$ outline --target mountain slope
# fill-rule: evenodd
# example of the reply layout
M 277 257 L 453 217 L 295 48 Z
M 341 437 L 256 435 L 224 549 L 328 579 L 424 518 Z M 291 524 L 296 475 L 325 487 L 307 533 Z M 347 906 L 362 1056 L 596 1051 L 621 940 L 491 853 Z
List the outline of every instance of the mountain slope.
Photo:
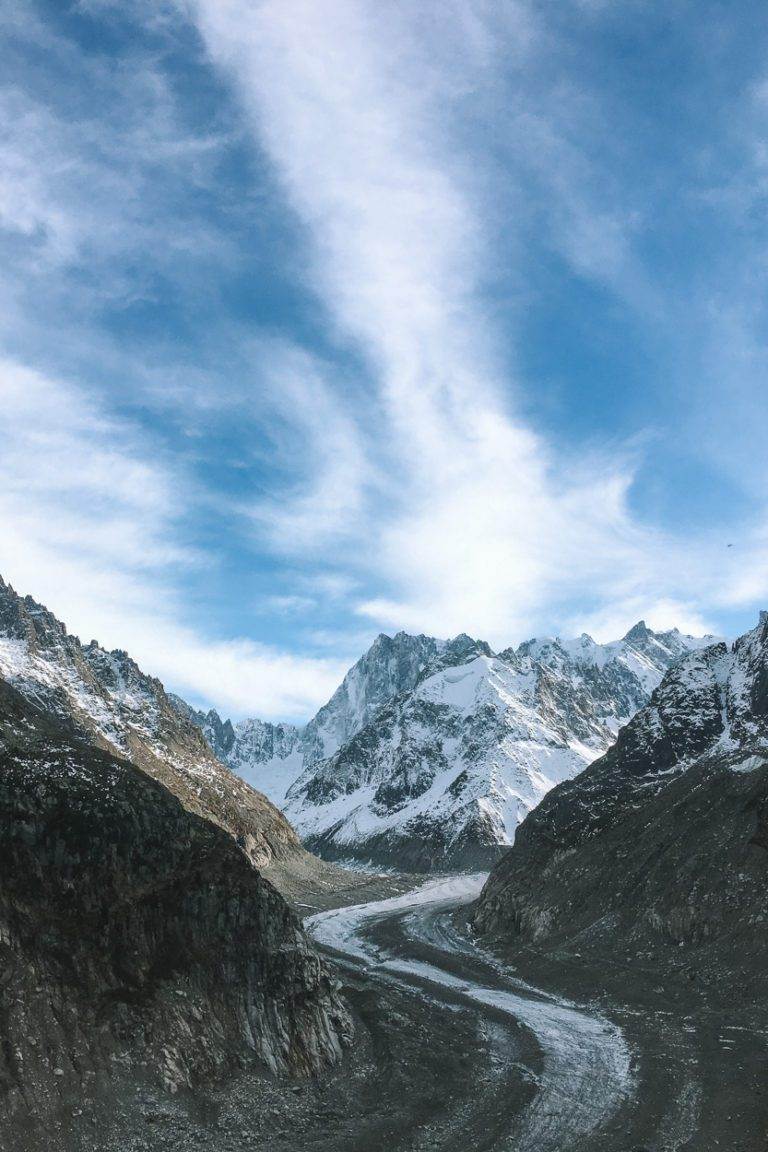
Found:
M 233 725 L 230 719 L 223 720 L 214 709 L 205 712 L 194 709 L 178 696 L 169 693 L 169 699 L 177 712 L 199 728 L 208 745 L 218 759 L 229 766 L 236 773 L 266 793 L 274 804 L 282 805 L 286 793 L 303 768 L 306 750 L 303 741 L 304 729 L 290 724 L 273 724 L 252 717 Z
M 534 640 L 495 655 L 487 644 L 462 635 L 449 642 L 399 633 L 393 638 L 381 637 L 351 671 L 333 698 L 304 730 L 247 721 L 233 728 L 213 713 L 197 718 L 211 741 L 223 730 L 230 742 L 224 753 L 230 765 L 263 788 L 286 812 L 307 846 L 329 859 L 350 857 L 414 869 L 488 866 L 513 839 L 516 826 L 553 785 L 576 774 L 610 746 L 620 725 L 642 706 L 668 667 L 702 642 L 673 631 L 656 634 L 640 622 L 621 641 L 601 646 L 586 635 L 568 643 L 557 639 Z
M 79 737 L 89 740 L 94 746 L 130 759 L 173 792 L 189 811 L 214 821 L 232 835 L 256 867 L 270 870 L 277 880 L 282 872 L 311 871 L 297 837 L 287 820 L 270 802 L 217 759 L 197 724 L 179 711 L 158 680 L 143 673 L 125 651 L 107 652 L 94 641 L 84 645 L 49 611 L 30 597 L 21 598 L 0 578 L 0 674 L 28 700 L 59 719 Z
M 141 1095 L 201 1086 L 248 1067 L 310 1074 L 338 1058 L 350 1024 L 330 977 L 283 898 L 258 872 L 230 835 L 216 824 L 186 810 L 171 792 L 133 764 L 74 735 L 71 727 L 37 707 L 0 678 L 0 1019 L 0 1147 L 29 1152 L 91 1146 L 94 1133 L 124 1122 L 110 1147 L 127 1147 L 142 1126 Z
M 331 698 L 305 726 L 270 723 L 251 717 L 233 725 L 229 719 L 223 720 L 215 710 L 197 712 L 177 696 L 169 698 L 179 713 L 196 724 L 217 756 L 281 806 L 289 789 L 304 769 L 334 754 L 398 694 L 413 688 L 429 663 L 441 655 L 448 660 L 459 659 L 475 643 L 462 635 L 449 643 L 421 635 L 415 637 L 401 631 L 394 637 L 380 634 L 371 647 L 349 671 Z
M 428 666 L 438 660 L 454 664 L 475 648 L 475 642 L 463 634 L 450 641 L 443 641 L 422 635 L 413 636 L 400 631 L 393 638 L 381 633 L 371 647 L 350 670 L 328 703 L 322 707 L 301 733 L 305 765 L 318 762 L 332 755 L 361 730 L 397 695 L 414 688 Z
M 548 948 L 574 942 L 581 949 L 680 949 L 694 951 L 703 967 L 766 971 L 768 937 L 764 930 L 766 884 L 768 880 L 768 616 L 763 613 L 759 626 L 732 645 L 717 644 L 687 657 L 667 674 L 649 702 L 621 732 L 613 749 L 578 777 L 555 788 L 521 826 L 513 848 L 494 868 L 478 904 L 475 920 L 478 930 Z

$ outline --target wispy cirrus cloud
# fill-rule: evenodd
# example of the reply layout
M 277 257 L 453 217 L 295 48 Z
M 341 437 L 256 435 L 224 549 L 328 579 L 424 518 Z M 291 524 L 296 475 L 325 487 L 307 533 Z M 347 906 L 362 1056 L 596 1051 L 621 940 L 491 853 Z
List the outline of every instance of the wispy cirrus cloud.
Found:
M 213 60 L 230 77 L 297 214 L 310 229 L 314 254 L 310 280 L 337 327 L 338 339 L 357 348 L 369 367 L 387 423 L 376 465 L 390 483 L 359 534 L 372 538 L 375 575 L 382 592 L 358 603 L 358 612 L 387 625 L 449 632 L 464 628 L 501 639 L 549 616 L 563 619 L 575 597 L 593 606 L 583 612 L 596 620 L 605 601 L 666 618 L 671 602 L 686 619 L 700 619 L 700 605 L 727 601 L 734 593 L 733 566 L 715 544 L 654 528 L 635 517 L 629 497 L 635 466 L 628 452 L 582 452 L 576 463 L 561 460 L 531 427 L 514 398 L 521 385 L 505 375 L 502 333 L 489 322 L 485 281 L 498 237 L 484 222 L 483 183 L 498 187 L 493 161 L 468 143 L 461 100 L 480 89 L 498 96 L 497 55 L 487 45 L 502 40 L 520 73 L 502 82 L 517 101 L 498 129 L 520 161 L 510 165 L 513 180 L 534 171 L 554 244 L 578 272 L 647 307 L 653 301 L 632 244 L 637 215 L 631 201 L 600 187 L 599 175 L 574 142 L 578 126 L 569 107 L 554 119 L 558 90 L 542 94 L 535 79 L 538 40 L 553 48 L 532 10 L 520 5 L 502 21 L 486 6 L 465 6 L 480 33 L 467 45 L 461 19 L 438 21 L 437 9 L 343 1 L 328 9 L 299 1 L 251 5 L 236 0 L 195 0 L 190 5 Z M 759 562 L 759 545 L 748 541 L 745 549 L 752 570 Z
M 368 437 L 355 417 L 355 403 L 345 395 L 337 379 L 335 388 L 332 382 L 333 368 L 318 356 L 283 340 L 274 339 L 247 344 L 259 386 L 259 419 L 269 432 L 269 462 L 270 480 L 268 492 L 247 509 L 264 538 L 278 550 L 308 558 L 318 550 L 352 538 L 360 528 L 372 467 L 366 443 Z

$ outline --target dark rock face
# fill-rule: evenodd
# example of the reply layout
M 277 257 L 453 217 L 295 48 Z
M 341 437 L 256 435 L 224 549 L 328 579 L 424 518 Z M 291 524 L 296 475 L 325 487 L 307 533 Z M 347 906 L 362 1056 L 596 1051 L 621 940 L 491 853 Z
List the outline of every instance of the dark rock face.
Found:
M 476 929 L 508 940 L 550 948 L 576 943 L 581 950 L 672 946 L 699 949 L 699 961 L 730 970 L 749 964 L 763 972 L 768 958 L 765 899 L 768 876 L 768 720 L 763 707 L 768 659 L 768 623 L 762 620 L 759 627 L 739 639 L 730 650 L 724 643 L 690 655 L 668 673 L 650 701 L 620 733 L 614 748 L 580 775 L 554 789 L 520 826 L 513 848 L 495 865 L 474 913 Z
M 129 762 L 84 741 L 0 679 L 0 1148 L 41 1150 L 78 1147 L 78 1130 L 145 1085 L 180 1091 L 250 1066 L 308 1074 L 339 1057 L 350 1023 L 326 967 L 309 944 L 286 902 L 220 826 L 189 811 L 161 784 Z

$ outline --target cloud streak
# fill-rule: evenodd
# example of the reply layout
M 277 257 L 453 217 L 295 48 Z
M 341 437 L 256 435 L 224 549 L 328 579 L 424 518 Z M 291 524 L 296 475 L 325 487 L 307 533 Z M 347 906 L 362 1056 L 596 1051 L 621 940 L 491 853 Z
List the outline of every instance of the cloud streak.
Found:
M 557 459 L 509 400 L 518 388 L 505 377 L 500 338 L 486 319 L 482 282 L 497 238 L 484 224 L 478 174 L 486 163 L 481 153 L 455 146 L 463 136 L 457 95 L 501 84 L 489 43 L 510 44 L 521 69 L 537 47 L 536 19 L 521 5 L 504 25 L 486 5 L 464 6 L 478 35 L 467 50 L 459 20 L 438 21 L 437 6 L 377 5 L 349 0 L 322 7 L 299 0 L 246 4 L 239 0 L 195 0 L 190 6 L 214 62 L 230 77 L 299 218 L 309 227 L 314 249 L 312 283 L 336 326 L 339 340 L 355 347 L 368 364 L 387 423 L 377 457 L 378 475 L 390 477 L 360 534 L 374 541 L 372 574 L 383 591 L 358 604 L 358 612 L 382 624 L 447 633 L 465 628 L 499 640 L 551 618 L 573 618 L 568 606 L 581 599 L 584 615 L 598 622 L 607 604 L 666 618 L 672 602 L 685 619 L 698 619 L 705 596 L 715 605 L 740 595 L 731 568 L 704 540 L 690 540 L 644 525 L 631 513 L 632 462 L 626 453 L 584 453 L 576 463 Z M 554 241 L 578 271 L 647 303 L 647 288 L 632 250 L 633 214 L 594 200 L 595 174 L 557 123 L 541 116 L 541 99 L 534 113 L 511 109 L 512 141 L 519 147 L 519 168 L 533 167 L 548 189 Z M 750 566 L 758 561 L 759 544 L 747 541 Z M 768 591 L 766 580 L 755 576 L 749 589 Z M 320 498 L 330 471 L 316 474 Z M 455 67 L 447 73 L 435 65 L 449 59 Z M 519 98 L 525 86 L 519 77 L 512 86 Z

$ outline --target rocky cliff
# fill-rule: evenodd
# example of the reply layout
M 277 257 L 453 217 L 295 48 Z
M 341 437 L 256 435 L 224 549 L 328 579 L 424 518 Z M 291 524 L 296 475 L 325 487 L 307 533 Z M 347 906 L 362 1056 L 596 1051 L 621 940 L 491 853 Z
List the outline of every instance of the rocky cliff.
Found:
M 338 1059 L 350 1024 L 327 968 L 309 944 L 290 908 L 228 833 L 217 824 L 190 811 L 161 783 L 117 754 L 94 746 L 0 679 L 0 1146 L 7 1152 L 79 1148 L 81 1135 L 124 1115 L 132 1133 L 137 1095 L 147 1086 L 177 1094 L 250 1067 L 307 1075 Z

